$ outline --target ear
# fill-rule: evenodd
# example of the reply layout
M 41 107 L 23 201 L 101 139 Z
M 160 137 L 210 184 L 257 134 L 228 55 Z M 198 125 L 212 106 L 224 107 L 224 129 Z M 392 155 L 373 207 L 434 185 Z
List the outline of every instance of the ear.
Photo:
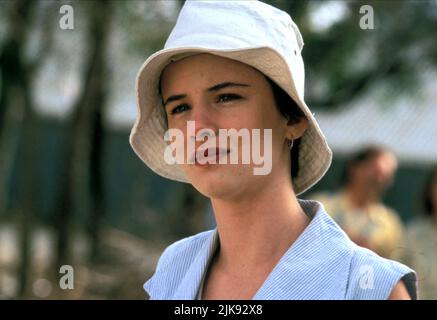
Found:
M 302 137 L 308 126 L 308 121 L 306 118 L 302 118 L 299 122 L 295 122 L 293 123 L 290 121 L 288 121 L 286 131 L 286 138 L 289 139 L 297 139 L 301 137 Z

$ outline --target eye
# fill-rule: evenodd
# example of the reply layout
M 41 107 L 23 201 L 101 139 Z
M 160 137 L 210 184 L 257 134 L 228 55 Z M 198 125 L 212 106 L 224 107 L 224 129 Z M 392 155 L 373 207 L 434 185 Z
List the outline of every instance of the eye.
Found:
M 234 94 L 222 94 L 218 96 L 217 101 L 219 103 L 224 103 L 229 102 L 234 100 L 238 100 L 242 98 L 240 95 Z
M 189 109 L 189 106 L 186 104 L 182 104 L 175 107 L 176 108 L 171 109 L 170 113 L 171 115 L 181 113 Z

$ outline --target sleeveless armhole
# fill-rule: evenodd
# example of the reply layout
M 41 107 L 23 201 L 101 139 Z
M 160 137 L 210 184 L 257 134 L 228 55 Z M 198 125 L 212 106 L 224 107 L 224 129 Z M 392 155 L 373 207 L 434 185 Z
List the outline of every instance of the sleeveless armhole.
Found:
M 418 298 L 418 290 L 417 285 L 416 276 L 414 272 L 410 272 L 403 276 L 401 279 L 403 282 L 412 300 L 417 300 Z
M 397 283 L 402 280 L 412 300 L 418 299 L 417 288 L 417 280 L 416 273 L 408 267 L 396 261 L 383 258 L 368 250 L 363 248 L 357 247 L 355 250 L 354 258 L 351 266 L 351 270 L 347 292 L 346 299 L 359 300 L 387 300 Z

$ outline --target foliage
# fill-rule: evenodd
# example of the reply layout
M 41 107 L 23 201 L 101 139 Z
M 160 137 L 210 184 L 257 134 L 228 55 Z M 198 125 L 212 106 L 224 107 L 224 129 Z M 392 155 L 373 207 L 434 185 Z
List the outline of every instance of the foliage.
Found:
M 302 53 L 306 64 L 307 80 L 306 97 L 308 103 L 314 106 L 328 108 L 338 108 L 365 91 L 371 86 L 385 84 L 388 90 L 393 90 L 397 95 L 408 94 L 418 89 L 420 74 L 427 68 L 437 66 L 437 41 L 435 41 L 435 30 L 437 30 L 437 5 L 435 1 L 336 1 L 346 8 L 342 18 L 323 30 L 315 30 L 311 23 L 315 10 L 333 3 L 335 1 L 298 1 L 270 0 L 269 2 L 289 12 L 301 30 L 305 43 L 304 49 Z M 369 5 L 373 8 L 374 18 L 374 30 L 362 30 L 359 23 L 361 18 L 360 9 L 363 5 Z

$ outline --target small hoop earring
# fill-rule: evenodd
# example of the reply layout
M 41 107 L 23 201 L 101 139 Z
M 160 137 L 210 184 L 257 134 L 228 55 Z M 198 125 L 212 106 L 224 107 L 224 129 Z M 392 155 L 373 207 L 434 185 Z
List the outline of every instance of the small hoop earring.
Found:
M 288 148 L 291 150 L 293 146 L 294 142 L 294 140 L 293 139 L 289 139 L 288 142 Z

